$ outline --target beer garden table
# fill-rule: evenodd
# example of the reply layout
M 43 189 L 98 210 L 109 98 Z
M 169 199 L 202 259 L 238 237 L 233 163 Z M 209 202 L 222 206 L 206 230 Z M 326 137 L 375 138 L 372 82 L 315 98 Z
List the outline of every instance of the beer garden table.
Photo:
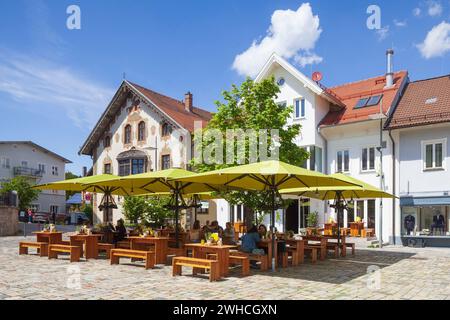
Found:
M 35 234 L 37 238 L 37 242 L 46 242 L 50 244 L 58 244 L 62 243 L 62 232 L 55 232 L 41 231 L 37 231 L 32 233 Z
M 149 237 L 131 236 L 126 239 L 130 239 L 130 249 L 135 250 L 142 250 L 142 245 L 149 244 L 153 244 L 155 247 L 155 256 L 156 264 L 166 264 L 167 260 L 168 247 L 168 243 L 170 239 L 169 237 Z
M 103 234 L 77 234 L 69 236 L 70 240 L 70 245 L 76 245 L 80 246 L 80 244 L 84 244 L 85 248 L 84 253 L 86 259 L 97 259 L 98 257 L 98 239 L 103 236 L 101 235 Z
M 230 249 L 234 249 L 238 247 L 234 245 L 212 245 L 197 243 L 190 243 L 185 245 L 185 249 L 192 249 L 192 256 L 195 258 L 205 258 L 207 253 L 212 253 L 217 255 L 217 259 L 220 267 L 220 276 L 225 278 L 228 274 L 229 268 L 229 253 Z

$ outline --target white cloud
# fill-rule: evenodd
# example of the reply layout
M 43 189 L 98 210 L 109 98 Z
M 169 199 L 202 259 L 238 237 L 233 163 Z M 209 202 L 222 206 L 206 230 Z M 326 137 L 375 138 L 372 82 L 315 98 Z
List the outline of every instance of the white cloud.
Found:
M 405 27 L 407 26 L 407 22 L 406 20 L 400 21 L 396 19 L 394 19 L 394 25 L 397 27 Z
M 427 11 L 429 16 L 436 17 L 434 16 L 439 16 L 441 15 L 443 10 L 442 6 L 439 2 L 432 0 L 428 1 L 427 0 L 428 11 Z
M 318 64 L 322 62 L 323 60 L 323 58 L 313 53 L 314 54 L 297 55 L 294 57 L 294 61 L 302 67 L 304 67 L 307 65 Z
M 417 46 L 421 53 L 424 58 L 428 59 L 445 55 L 446 53 L 450 51 L 450 24 L 444 21 L 438 25 L 434 26 L 428 33 L 423 43 L 422 43 Z
M 322 59 L 312 52 L 322 31 L 320 28 L 319 17 L 313 15 L 312 9 L 309 3 L 303 3 L 296 11 L 290 10 L 277 10 L 272 14 L 270 27 L 265 37 L 260 41 L 254 41 L 248 49 L 234 58 L 233 67 L 240 75 L 255 77 L 256 76 L 272 53 L 276 53 L 284 58 L 289 59 L 294 58 L 294 60 L 300 63 L 318 63 Z
M 45 60 L 34 57 L 14 54 L 1 54 L 0 59 L 0 92 L 6 93 L 14 100 L 32 105 L 44 105 L 48 108 L 63 108 L 66 113 L 76 126 L 82 128 L 87 126 L 91 127 L 95 122 L 111 98 L 114 92 L 108 88 L 98 84 L 79 74 L 67 67 L 55 64 Z
M 387 26 L 381 28 L 377 30 L 376 31 L 377 36 L 379 41 L 382 41 L 388 37 L 390 28 L 388 24 Z
M 413 14 L 415 17 L 419 17 L 421 14 L 421 9 L 419 8 L 414 8 L 413 10 Z

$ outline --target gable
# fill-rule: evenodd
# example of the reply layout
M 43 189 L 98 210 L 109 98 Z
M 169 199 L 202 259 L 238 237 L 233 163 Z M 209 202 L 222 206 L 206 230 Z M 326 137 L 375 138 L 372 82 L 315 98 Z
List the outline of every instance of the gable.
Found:
M 194 128 L 194 121 L 201 121 L 203 125 L 209 121 L 212 115 L 208 111 L 193 107 L 192 112 L 184 111 L 184 104 L 180 101 L 174 99 L 155 92 L 138 85 L 124 80 L 121 85 L 89 135 L 83 145 L 80 149 L 79 154 L 89 155 L 93 155 L 93 150 L 99 141 L 115 122 L 122 108 L 126 103 L 127 99 L 131 98 L 146 105 L 164 121 L 169 123 L 176 128 L 192 132 Z

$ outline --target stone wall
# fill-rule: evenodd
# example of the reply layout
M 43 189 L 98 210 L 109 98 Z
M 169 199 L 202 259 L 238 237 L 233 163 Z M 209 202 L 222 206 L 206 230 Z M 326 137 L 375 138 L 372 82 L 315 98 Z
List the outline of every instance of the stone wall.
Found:
M 14 207 L 6 206 L 0 206 L 0 236 L 12 236 L 17 234 L 19 225 L 18 222 L 18 209 Z

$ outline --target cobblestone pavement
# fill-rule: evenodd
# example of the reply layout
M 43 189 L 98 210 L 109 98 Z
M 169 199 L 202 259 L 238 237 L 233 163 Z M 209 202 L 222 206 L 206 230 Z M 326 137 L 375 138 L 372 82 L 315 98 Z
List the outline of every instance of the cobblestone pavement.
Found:
M 132 264 L 124 258 L 122 264 L 111 266 L 106 259 L 84 261 L 70 264 L 65 255 L 57 260 L 50 260 L 33 255 L 18 255 L 18 243 L 23 237 L 0 238 L 0 299 L 187 299 L 191 300 L 200 299 L 445 299 L 450 300 L 450 249 L 417 249 L 398 247 L 386 247 L 381 250 L 375 249 L 358 249 L 355 256 L 338 259 L 329 258 L 314 265 L 306 259 L 306 263 L 298 267 L 289 267 L 280 271 L 263 273 L 253 270 L 251 276 L 242 278 L 238 269 L 232 271 L 228 278 L 218 282 L 211 283 L 203 276 L 192 277 L 187 269 L 182 277 L 171 277 L 171 266 L 159 266 L 155 269 L 145 270 L 142 263 L 137 262 Z M 367 274 L 368 270 L 376 272 Z

